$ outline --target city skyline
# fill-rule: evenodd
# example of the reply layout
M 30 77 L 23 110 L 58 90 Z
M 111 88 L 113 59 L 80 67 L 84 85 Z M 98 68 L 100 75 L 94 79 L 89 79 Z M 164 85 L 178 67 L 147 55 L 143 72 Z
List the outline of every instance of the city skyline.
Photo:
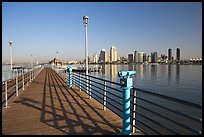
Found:
M 19 3 L 15 2 L 2 2 L 2 63 L 10 63 L 9 41 L 12 40 L 13 56 L 13 63 L 19 63 L 30 62 L 30 55 L 32 54 L 35 61 L 42 62 L 48 62 L 56 56 L 56 50 L 58 53 L 59 59 L 63 61 L 76 60 L 83 60 L 85 56 L 85 41 L 83 21 L 82 19 L 84 15 L 89 15 L 88 36 L 88 44 L 89 56 L 91 57 L 95 54 L 99 54 L 101 49 L 106 49 L 107 52 L 113 44 L 117 49 L 117 57 L 125 56 L 126 58 L 129 53 L 134 53 L 135 50 L 144 51 L 149 55 L 156 50 L 158 55 L 163 54 L 167 55 L 170 47 L 172 50 L 172 56 L 176 57 L 176 48 L 179 47 L 182 52 L 180 59 L 201 58 L 202 56 L 202 2 L 170 2 L 161 3 L 163 2 L 154 3 L 150 2 L 141 3 L 133 2 L 107 2 L 94 2 L 86 3 L 82 2 L 78 3 L 73 2 L 61 3 L 54 2 L 54 3 L 43 2 L 38 3 L 32 2 L 27 3 L 23 2 Z

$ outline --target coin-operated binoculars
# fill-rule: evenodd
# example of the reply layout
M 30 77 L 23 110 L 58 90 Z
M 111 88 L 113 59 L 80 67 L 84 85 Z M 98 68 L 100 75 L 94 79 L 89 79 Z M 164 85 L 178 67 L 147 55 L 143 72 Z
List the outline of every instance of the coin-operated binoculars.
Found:
M 137 73 L 135 72 L 137 71 L 122 71 L 118 72 L 118 77 L 120 77 L 120 84 L 122 89 L 123 99 L 123 128 L 121 134 L 124 135 L 129 135 L 131 134 L 130 125 L 130 89 L 131 89 L 133 85 L 133 81 L 131 77 L 130 76 Z
M 68 75 L 69 77 L 68 76 L 69 82 L 68 87 L 71 88 L 72 88 L 72 71 L 73 65 L 68 65 L 67 68 Z

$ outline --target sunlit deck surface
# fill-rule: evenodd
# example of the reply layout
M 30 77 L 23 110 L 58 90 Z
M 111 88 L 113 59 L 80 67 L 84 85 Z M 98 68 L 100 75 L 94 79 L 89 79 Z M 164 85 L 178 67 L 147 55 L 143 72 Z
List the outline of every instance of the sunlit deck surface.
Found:
M 121 132 L 122 126 L 122 119 L 117 115 L 108 109 L 104 110 L 102 109 L 102 105 L 92 98 L 93 99 L 89 99 L 89 97 L 85 92 L 81 91 L 75 86 L 71 89 L 68 88 L 63 80 L 55 71 L 51 69 L 46 68 L 42 70 L 42 71 L 29 86 L 25 88 L 25 90 L 20 92 L 19 96 L 14 99 L 13 102 L 10 102 L 8 108 L 4 108 L 2 111 L 2 134 L 8 135 L 9 134 L 26 134 L 49 135 L 56 134 L 54 135 L 63 134 L 79 134 L 98 135 L 117 134 Z

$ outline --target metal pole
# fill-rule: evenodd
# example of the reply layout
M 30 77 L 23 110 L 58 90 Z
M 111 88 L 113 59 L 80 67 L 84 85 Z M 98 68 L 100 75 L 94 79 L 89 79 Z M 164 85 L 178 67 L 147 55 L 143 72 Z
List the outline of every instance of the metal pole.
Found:
M 72 88 L 72 68 L 69 68 L 69 88 Z
M 81 90 L 81 73 L 79 73 L 80 81 L 79 85 L 80 83 L 80 92 Z
M 10 57 L 11 55 L 10 60 L 10 66 L 11 68 L 10 68 L 12 72 L 12 43 L 13 42 L 9 42 L 10 44 Z
M 85 53 L 86 67 L 86 91 L 88 94 L 88 75 L 87 77 L 88 73 L 88 41 L 87 28 L 87 26 L 89 25 L 85 24 Z
M 137 101 L 136 96 L 137 92 L 136 94 L 136 89 L 134 89 L 133 92 L 133 125 L 132 132 L 135 133 L 136 131 L 136 127 L 135 129 L 136 123 L 136 118 L 135 120 L 136 116 L 136 105 Z
M 18 96 L 18 77 L 16 77 L 16 96 Z
M 33 55 L 31 55 L 31 68 L 33 71 Z
M 5 97 L 6 107 L 5 105 L 6 109 L 8 107 L 7 94 L 7 82 L 5 82 Z
M 89 99 L 91 99 L 91 77 L 89 77 Z
M 103 105 L 103 110 L 106 110 L 106 81 L 104 81 L 104 92 Z
M 87 29 L 87 25 L 85 25 L 85 50 L 86 64 L 86 75 L 88 75 L 88 42 Z
M 24 74 L 22 73 L 23 85 L 23 91 L 24 89 Z
M 30 83 L 31 81 L 31 70 L 30 72 Z

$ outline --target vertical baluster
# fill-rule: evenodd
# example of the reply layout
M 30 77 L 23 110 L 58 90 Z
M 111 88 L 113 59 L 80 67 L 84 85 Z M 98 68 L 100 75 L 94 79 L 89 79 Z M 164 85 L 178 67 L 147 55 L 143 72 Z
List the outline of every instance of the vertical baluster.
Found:
M 29 80 L 28 76 L 29 77 L 27 72 L 27 79 L 26 77 L 27 81 L 27 87 L 28 85 Z
M 24 75 L 22 71 L 22 75 L 23 85 L 23 91 L 24 89 Z
M 30 72 L 30 83 L 31 81 L 31 70 Z
M 88 76 L 86 76 L 86 92 L 88 95 Z M 85 73 L 85 75 L 86 75 L 86 74 Z
M 103 105 L 103 110 L 106 110 L 106 81 L 104 81 L 104 92 Z
M 80 92 L 81 90 L 81 73 L 79 71 L 80 84 L 79 82 L 80 86 Z
M 18 77 L 16 77 L 16 96 L 18 96 Z
M 34 69 L 32 72 L 32 80 L 34 80 Z
M 137 92 L 136 94 L 136 89 L 133 89 L 133 123 L 132 121 L 133 125 L 132 132 L 135 133 L 136 131 L 136 127 L 135 129 L 136 123 L 136 118 L 135 120 L 136 116 L 136 105 L 137 101 L 136 96 Z
M 73 87 L 75 84 L 75 76 L 73 72 L 72 75 Z
M 6 109 L 8 107 L 7 94 L 7 82 L 5 82 L 5 97 L 6 107 L 5 105 Z
M 89 75 L 89 99 L 91 99 L 91 77 Z

